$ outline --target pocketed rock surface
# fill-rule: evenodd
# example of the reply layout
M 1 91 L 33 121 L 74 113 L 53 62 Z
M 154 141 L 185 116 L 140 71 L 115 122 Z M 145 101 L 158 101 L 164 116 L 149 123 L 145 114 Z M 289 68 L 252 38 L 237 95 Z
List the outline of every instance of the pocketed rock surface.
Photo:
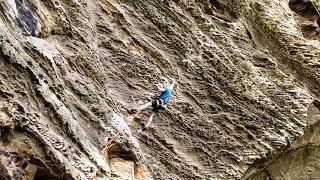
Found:
M 202 1 L 188 0 L 117 0 L 8 0 L 0 2 L 0 136 L 0 174 L 2 179 L 166 179 L 308 179 L 319 177 L 319 146 L 320 140 L 317 136 L 319 130 L 320 108 L 319 96 L 320 70 L 319 15 L 315 8 L 319 3 L 315 1 L 286 0 L 206 0 Z M 166 111 L 162 111 L 155 116 L 151 130 L 139 132 L 148 117 L 151 110 L 145 110 L 131 122 L 128 118 L 131 109 L 149 101 L 151 97 L 158 94 L 155 84 L 162 81 L 161 77 L 174 78 L 177 82 Z

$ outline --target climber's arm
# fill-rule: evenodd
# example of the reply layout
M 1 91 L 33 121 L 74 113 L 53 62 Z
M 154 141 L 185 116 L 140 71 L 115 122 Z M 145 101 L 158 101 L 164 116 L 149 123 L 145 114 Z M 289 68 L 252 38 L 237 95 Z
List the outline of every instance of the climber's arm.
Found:
M 162 88 L 160 84 L 156 84 L 157 89 L 162 92 L 163 90 L 164 92 L 164 88 Z
M 172 82 L 170 86 L 171 90 L 172 90 L 176 83 L 175 79 L 171 78 L 170 78 Z

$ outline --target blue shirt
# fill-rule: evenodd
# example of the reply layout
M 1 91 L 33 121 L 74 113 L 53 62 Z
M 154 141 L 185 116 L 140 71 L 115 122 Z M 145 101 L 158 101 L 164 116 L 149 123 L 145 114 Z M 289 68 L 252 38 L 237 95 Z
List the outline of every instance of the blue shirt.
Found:
M 165 102 L 167 102 L 170 98 L 172 94 L 172 90 L 168 87 L 166 87 L 161 93 L 159 97 L 159 99 L 161 99 Z

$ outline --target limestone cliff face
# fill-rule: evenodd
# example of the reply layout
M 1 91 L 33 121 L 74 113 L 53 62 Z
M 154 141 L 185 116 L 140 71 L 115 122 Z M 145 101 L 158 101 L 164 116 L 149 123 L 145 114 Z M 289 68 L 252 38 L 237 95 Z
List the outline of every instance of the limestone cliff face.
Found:
M 319 177 L 319 122 L 320 57 L 319 28 L 316 1 L 282 0 L 206 0 L 202 1 L 188 0 L 134 0 L 7 0 L 0 2 L 0 130 L 1 134 L 0 163 L 0 179 L 241 179 L 307 179 Z M 155 116 L 152 130 L 140 132 L 141 124 L 147 120 L 150 110 L 145 111 L 132 122 L 127 119 L 129 110 L 147 102 L 157 91 L 154 84 L 160 82 L 162 76 L 176 79 L 177 85 L 168 106 L 168 111 L 162 111 Z M 107 147 L 100 150 L 108 142 Z

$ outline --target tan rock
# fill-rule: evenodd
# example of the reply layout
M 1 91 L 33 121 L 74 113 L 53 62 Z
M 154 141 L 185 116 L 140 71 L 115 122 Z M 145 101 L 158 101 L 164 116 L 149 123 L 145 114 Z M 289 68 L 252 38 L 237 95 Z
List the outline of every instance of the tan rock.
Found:
M 1 111 L 0 112 L 0 127 L 9 127 L 13 125 L 12 117 L 11 119 L 5 112 Z
M 141 165 L 136 165 L 135 168 L 135 180 L 147 180 L 147 175 L 143 166 Z
M 133 180 L 135 179 L 134 162 L 132 161 L 125 160 L 121 158 L 113 158 L 108 162 L 110 163 L 111 173 L 114 177 L 114 179 L 123 180 Z
M 0 33 L 0 110 L 0 126 L 5 127 L 16 125 L 11 134 L 1 129 L 3 135 L 10 134 L 8 141 L 0 144 L 11 144 L 12 154 L 29 154 L 34 153 L 46 174 L 58 178 L 87 180 L 96 177 L 102 179 L 114 178 L 123 179 L 148 179 L 149 175 L 155 179 L 240 179 L 248 169 L 270 154 L 285 152 L 295 140 L 311 131 L 308 126 L 316 126 L 319 119 L 319 111 L 310 106 L 314 99 L 320 99 L 320 51 L 318 15 L 310 1 L 256 0 L 118 0 L 1 0 Z M 126 120 L 130 108 L 148 102 L 151 95 L 159 93 L 153 85 L 160 81 L 162 76 L 175 78 L 177 82 L 168 105 L 168 111 L 159 111 L 153 121 L 154 128 L 140 132 L 140 122 Z M 283 158 L 287 163 L 269 169 L 285 169 L 287 164 L 293 164 L 297 167 L 289 169 L 297 175 L 302 174 L 300 166 L 306 165 L 305 171 L 316 176 L 320 165 L 316 158 L 317 152 L 296 151 L 296 158 Z M 122 144 L 120 149 L 110 147 L 108 151 L 100 152 L 98 145 L 103 144 L 103 139 L 119 133 L 113 142 Z M 143 121 L 147 121 L 151 110 L 146 108 L 138 117 Z M 30 146 L 20 142 L 17 136 L 30 137 L 32 142 Z M 300 163 L 300 159 L 311 160 L 312 164 Z M 317 139 L 316 132 L 306 142 Z M 310 154 L 313 158 L 304 158 L 302 154 Z M 144 163 L 143 168 L 134 164 Z M 127 157 L 130 161 L 116 157 Z M 274 174 L 284 174 L 280 171 Z
M 38 169 L 36 165 L 30 164 L 25 168 L 25 172 L 26 180 L 34 180 L 35 174 L 36 176 L 37 169 Z

